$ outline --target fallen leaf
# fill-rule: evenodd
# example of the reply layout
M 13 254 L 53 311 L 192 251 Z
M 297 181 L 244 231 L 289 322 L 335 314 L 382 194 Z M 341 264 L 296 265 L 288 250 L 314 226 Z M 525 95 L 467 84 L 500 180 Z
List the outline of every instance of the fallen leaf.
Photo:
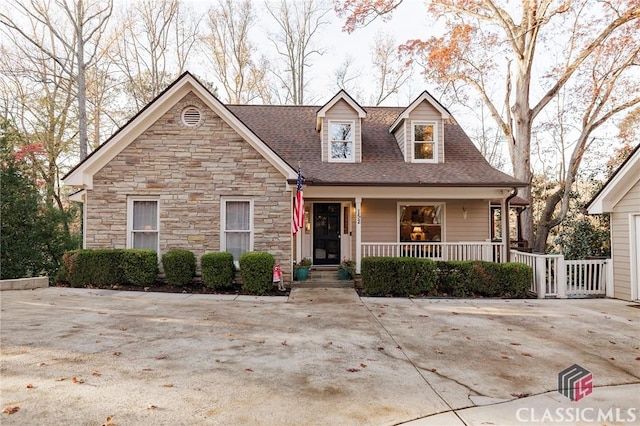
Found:
M 441 350 L 436 349 L 435 352 L 435 353 L 439 354 L 443 354 L 445 353 Z
M 253 369 L 249 368 L 246 368 L 245 371 L 249 372 L 253 372 Z
M 26 386 L 27 389 L 33 389 L 34 387 L 34 385 L 30 383 L 29 382 Z
M 117 426 L 116 424 L 112 423 L 112 421 L 114 417 L 113 415 L 109 416 L 108 416 L 105 423 L 104 423 L 100 426 Z
M 362 363 L 360 365 L 361 368 L 365 368 L 368 366 L 366 364 Z
M 100 377 L 101 375 L 101 373 L 97 372 L 99 371 L 93 370 L 91 373 L 92 376 Z
M 153 410 L 157 408 L 157 406 L 150 404 L 147 406 L 147 410 Z
M 507 328 L 507 331 L 514 331 L 510 328 Z
M 454 328 L 456 327 L 449 329 L 452 331 L 457 331 L 460 329 L 458 328 Z
M 459 313 L 455 312 L 450 313 L 453 315 L 459 315 Z
M 346 370 L 349 372 L 356 372 L 360 371 L 359 369 L 355 368 L 350 368 Z
M 175 385 L 168 383 L 166 384 L 161 385 L 164 387 L 171 388 Z
M 500 358 L 505 359 L 513 359 L 511 357 L 504 355 Z
M 56 381 L 65 381 L 66 379 L 67 378 L 64 377 L 56 379 Z
M 615 358 L 613 357 L 608 358 L 611 360 L 615 360 Z
M 3 413 L 10 414 L 8 415 L 14 414 L 20 410 L 20 408 L 19 406 L 16 406 L 12 407 L 8 407 L 3 410 Z
M 400 345 L 399 346 L 398 344 L 397 349 L 401 350 L 402 349 Z
M 430 316 L 426 315 L 420 314 L 419 317 L 425 317 L 425 318 Z
M 530 357 L 534 357 L 529 353 L 521 353 L 522 356 Z
M 84 379 L 80 378 L 73 377 L 72 382 L 77 384 L 81 384 L 85 382 Z
M 437 369 L 435 368 L 431 368 L 429 371 L 433 373 L 437 372 Z
M 471 338 L 467 336 L 465 337 L 467 340 L 471 340 Z
M 610 343 L 615 345 L 617 343 L 611 340 L 609 340 L 609 344 Z
M 384 347 L 378 347 L 377 350 L 380 351 L 384 351 Z
M 121 354 L 121 352 L 117 351 L 112 354 L 115 356 L 120 356 Z
M 160 360 L 167 359 L 167 355 L 160 355 L 155 357 L 156 360 Z
M 48 365 L 44 362 L 39 362 L 41 363 L 36 364 L 41 367 L 41 366 L 45 366 Z
M 286 346 L 288 346 L 286 339 L 285 341 L 281 342 L 281 345 Z
M 512 343 L 509 344 L 511 345 L 518 346 L 522 344 L 516 342 L 512 342 Z
M 636 357 L 635 360 L 640 361 L 640 356 L 638 357 Z
M 126 331 L 127 329 L 127 327 L 121 327 L 120 330 L 122 331 Z

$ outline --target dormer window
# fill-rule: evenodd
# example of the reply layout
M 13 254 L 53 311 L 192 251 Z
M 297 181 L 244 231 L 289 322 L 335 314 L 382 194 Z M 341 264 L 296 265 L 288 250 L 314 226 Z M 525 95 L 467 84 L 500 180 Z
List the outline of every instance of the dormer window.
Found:
M 329 121 L 329 158 L 331 162 L 354 162 L 354 133 L 355 125 L 354 121 Z
M 434 122 L 413 121 L 412 124 L 412 135 L 413 157 L 413 162 L 437 162 L 437 124 Z

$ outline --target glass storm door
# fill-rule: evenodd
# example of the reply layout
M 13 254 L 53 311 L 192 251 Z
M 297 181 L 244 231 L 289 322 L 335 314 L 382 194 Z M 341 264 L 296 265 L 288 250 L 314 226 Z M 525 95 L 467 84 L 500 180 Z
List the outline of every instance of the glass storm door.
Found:
M 340 262 L 340 239 L 341 207 L 340 203 L 313 203 L 313 263 L 316 265 L 338 265 Z

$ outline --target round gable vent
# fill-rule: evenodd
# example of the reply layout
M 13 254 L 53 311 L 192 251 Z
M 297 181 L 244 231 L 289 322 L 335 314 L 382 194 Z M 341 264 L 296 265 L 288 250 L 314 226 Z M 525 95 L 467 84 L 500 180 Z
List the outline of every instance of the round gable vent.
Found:
M 202 117 L 200 110 L 193 106 L 189 106 L 183 110 L 182 115 L 182 121 L 186 127 L 196 127 L 201 123 Z

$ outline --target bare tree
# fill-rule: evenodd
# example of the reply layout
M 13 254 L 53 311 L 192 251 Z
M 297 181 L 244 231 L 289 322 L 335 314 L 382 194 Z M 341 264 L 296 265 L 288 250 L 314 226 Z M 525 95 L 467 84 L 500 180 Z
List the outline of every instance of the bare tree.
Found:
M 508 147 L 515 176 L 525 182 L 532 183 L 531 150 L 534 124 L 543 118 L 541 113 L 555 100 L 562 89 L 571 87 L 577 98 L 573 105 L 582 109 L 573 115 L 576 142 L 557 192 L 548 198 L 534 244 L 536 251 L 544 251 L 549 228 L 557 225 L 565 215 L 570 191 L 584 154 L 589 147 L 592 133 L 613 117 L 640 103 L 638 78 L 634 70 L 638 60 L 640 5 L 637 1 L 597 2 L 590 0 L 569 0 L 562 2 L 547 0 L 521 0 L 518 5 L 499 0 L 434 0 L 429 3 L 430 15 L 441 19 L 447 27 L 444 35 L 423 40 L 412 40 L 403 45 L 404 52 L 421 64 L 426 77 L 448 89 L 469 90 L 481 98 L 503 134 Z M 403 0 L 350 0 L 337 2 L 336 9 L 348 18 L 344 27 L 350 31 L 394 10 Z M 534 242 L 533 209 L 525 209 L 523 231 L 527 240 Z M 531 186 L 519 194 L 531 202 Z M 558 204 L 562 204 L 558 215 L 548 215 Z M 550 67 L 546 61 L 555 59 Z
M 87 155 L 87 119 L 86 96 L 86 70 L 93 65 L 97 50 L 112 12 L 113 4 L 112 0 L 31 0 L 27 1 L 9 0 L 5 4 L 5 11 L 0 12 L 0 23 L 12 37 L 21 37 L 28 41 L 33 47 L 39 50 L 60 66 L 59 71 L 69 79 L 74 81 L 78 108 L 78 117 L 79 129 L 78 133 L 80 158 L 84 159 Z M 49 38 L 55 40 L 55 44 L 62 47 L 54 50 L 45 42 Z M 18 16 L 14 19 L 8 9 L 15 11 Z
M 216 6 L 210 8 L 208 14 L 208 27 L 210 32 L 204 36 L 206 48 L 205 55 L 212 65 L 226 94 L 227 102 L 234 103 L 249 103 L 259 98 L 264 102 L 269 100 L 269 91 L 267 79 L 268 64 L 264 57 L 255 62 L 256 50 L 249 38 L 249 32 L 255 23 L 255 15 L 251 0 L 243 0 L 239 2 L 231 0 L 219 0 Z
M 375 85 L 375 93 L 371 101 L 377 106 L 381 104 L 392 95 L 397 94 L 399 90 L 412 76 L 412 69 L 406 66 L 398 51 L 398 46 L 394 38 L 388 34 L 378 33 L 375 38 L 372 47 L 372 67 Z
M 331 10 L 330 6 L 325 4 L 320 0 L 281 0 L 275 5 L 267 3 L 266 8 L 275 21 L 278 31 L 268 36 L 275 46 L 278 54 L 284 63 L 285 71 L 284 75 L 275 74 L 285 92 L 285 98 L 288 103 L 299 105 L 304 104 L 306 86 L 305 71 L 311 64 L 311 58 L 315 55 L 320 55 L 324 52 L 315 46 L 314 42 L 321 28 L 329 23 L 327 15 Z
M 176 76 L 184 71 L 190 53 L 197 41 L 199 20 L 181 4 L 180 0 L 140 0 L 129 5 L 124 13 L 123 24 L 115 33 L 111 58 L 123 77 L 126 91 L 132 99 L 132 109 L 139 110 L 161 92 Z
M 338 90 L 343 90 L 350 94 L 352 97 L 357 98 L 361 97 L 361 89 L 359 84 L 359 80 L 362 76 L 362 73 L 360 69 L 355 69 L 355 61 L 354 57 L 349 55 L 345 59 L 334 71 L 334 77 L 335 85 Z

